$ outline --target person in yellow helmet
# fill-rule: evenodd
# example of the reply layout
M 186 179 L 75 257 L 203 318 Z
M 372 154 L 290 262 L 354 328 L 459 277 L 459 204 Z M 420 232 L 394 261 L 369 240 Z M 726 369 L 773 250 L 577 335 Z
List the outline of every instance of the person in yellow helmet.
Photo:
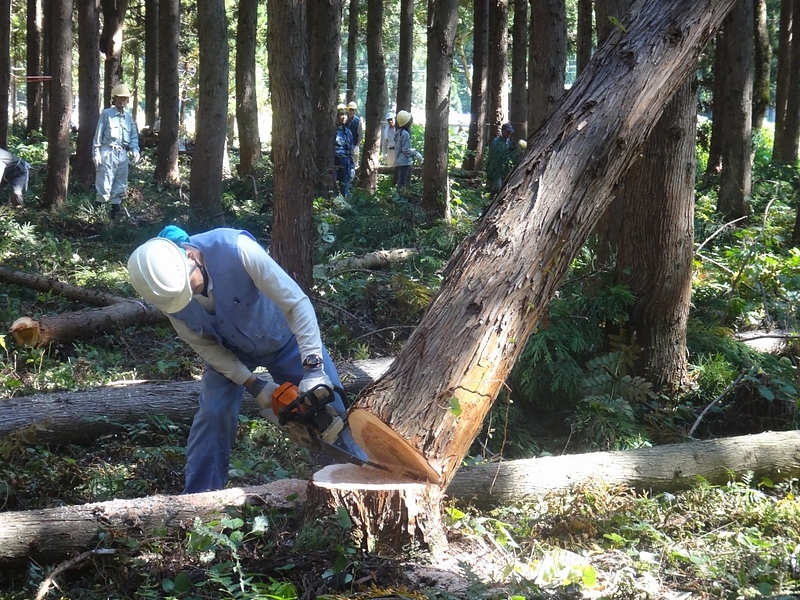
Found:
M 139 161 L 140 153 L 137 127 L 132 115 L 126 108 L 130 95 L 127 85 L 121 83 L 114 86 L 111 93 L 113 106 L 102 111 L 98 121 L 93 143 L 93 161 L 96 168 L 96 204 L 100 206 L 110 203 L 110 215 L 112 219 L 119 216 L 122 201 L 127 191 L 128 177 L 128 155 L 130 151 L 134 164 Z
M 356 114 L 358 106 L 353 100 L 347 105 L 348 115 L 347 125 L 351 132 L 353 140 L 353 156 L 354 170 L 359 168 L 360 145 L 363 135 L 363 120 Z

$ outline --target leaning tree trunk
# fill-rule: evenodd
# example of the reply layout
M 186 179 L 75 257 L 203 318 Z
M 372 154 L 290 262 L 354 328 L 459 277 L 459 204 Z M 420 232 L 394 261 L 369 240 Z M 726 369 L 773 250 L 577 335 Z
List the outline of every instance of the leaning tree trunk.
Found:
M 577 253 L 610 201 L 611 188 L 636 157 L 640 147 L 665 106 L 694 67 L 697 58 L 735 0 L 680 0 L 662 5 L 642 0 L 631 8 L 635 18 L 614 31 L 547 123 L 532 137 L 528 152 L 507 180 L 505 187 L 488 209 L 478 230 L 461 244 L 447 268 L 441 290 L 388 372 L 361 393 L 349 415 L 351 430 L 372 461 L 398 472 L 446 486 L 453 478 L 509 372 Z

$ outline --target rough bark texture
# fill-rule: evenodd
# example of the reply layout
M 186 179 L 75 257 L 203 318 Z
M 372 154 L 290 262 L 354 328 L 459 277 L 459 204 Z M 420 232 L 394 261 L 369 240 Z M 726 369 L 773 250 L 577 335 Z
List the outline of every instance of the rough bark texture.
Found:
M 161 120 L 156 167 L 154 173 L 154 178 L 159 184 L 176 185 L 181 181 L 178 167 L 178 141 L 180 106 L 178 71 L 180 22 L 180 0 L 159 0 L 159 43 L 160 47 L 159 84 L 159 109 Z
M 515 138 L 522 139 L 527 139 L 527 100 L 528 20 L 528 0 L 513 0 L 513 6 L 514 16 L 512 32 L 511 87 L 509 98 L 509 120 L 515 128 Z
M 381 131 L 387 104 L 386 63 L 384 55 L 382 30 L 384 23 L 384 0 L 369 0 L 367 6 L 367 37 L 368 81 L 365 109 L 361 116 L 364 135 L 359 178 L 360 186 L 372 194 L 377 187 L 377 168 L 380 158 Z
M 274 167 L 274 221 L 270 254 L 304 289 L 309 290 L 313 282 L 313 258 L 314 234 L 312 211 L 314 185 L 313 156 L 307 149 L 314 147 L 315 142 L 308 72 L 308 48 L 305 37 L 307 26 L 306 3 L 302 0 L 270 0 L 268 4 L 268 54 L 273 113 L 282 117 L 273 120 L 272 144 Z
M 199 89 L 197 120 L 202 126 L 197 128 L 190 180 L 190 221 L 198 228 L 211 228 L 224 223 L 221 200 L 223 164 L 226 153 L 226 142 L 228 95 L 228 34 L 224 0 L 205 0 L 197 4 L 197 20 L 199 55 L 198 79 Z
M 490 205 L 477 231 L 458 247 L 445 272 L 441 290 L 387 373 L 362 393 L 351 410 L 351 425 L 355 411 L 368 411 L 393 430 L 428 460 L 444 486 L 452 479 L 509 372 L 578 251 L 608 205 L 613 184 L 627 170 L 670 98 L 694 68 L 697 57 L 732 5 L 733 0 L 680 0 L 664 5 L 641 0 L 631 9 L 635 17 L 625 31 L 615 30 L 545 125 L 531 139 L 527 151 L 494 202 Z
M 752 474 L 755 482 L 767 476 L 774 481 L 783 481 L 798 477 L 800 473 L 800 432 L 770 432 L 754 435 L 620 451 L 537 458 L 467 467 L 458 473 L 447 490 L 448 496 L 482 507 L 489 507 L 511 502 L 524 502 L 547 493 L 600 485 L 629 488 L 644 492 L 673 492 L 690 488 L 697 484 L 699 476 L 715 486 Z
M 770 79 L 772 56 L 772 49 L 768 29 L 766 0 L 753 0 L 754 14 L 754 32 L 755 52 L 752 119 L 752 126 L 754 130 L 761 129 L 770 101 Z
M 11 59 L 10 48 L 11 26 L 11 0 L 0 0 L 0 106 L 9 107 L 9 89 L 11 81 Z M 4 148 L 8 148 L 9 114 L 9 110 L 0 111 L 0 145 Z M 15 111 L 16 97 L 11 105 L 12 111 Z
M 501 127 L 507 116 L 507 91 L 508 75 L 507 71 L 508 39 L 508 0 L 490 0 L 488 38 L 488 90 L 487 94 L 488 104 L 487 114 L 488 128 L 488 144 L 495 137 L 500 134 Z
M 63 205 L 66 201 L 68 187 L 70 146 L 69 141 L 72 104 L 72 0 L 64 0 L 49 5 L 50 54 L 49 61 L 52 79 L 49 83 L 49 108 L 47 134 L 48 144 L 47 173 L 42 201 L 43 207 L 49 209 Z
M 488 81 L 487 77 L 488 57 L 488 20 L 489 0 L 474 0 L 473 13 L 474 32 L 473 41 L 473 67 L 470 112 L 471 116 L 468 134 L 467 147 L 463 163 L 463 169 L 472 171 L 480 168 L 487 139 L 487 97 Z
M 100 39 L 100 51 L 105 55 L 104 70 L 104 81 L 103 106 L 107 107 L 111 105 L 111 88 L 122 80 L 122 63 L 121 58 L 123 39 L 123 24 L 128 5 L 128 0 L 101 0 L 103 20 L 103 27 Z M 131 81 L 129 87 L 133 87 Z
M 384 472 L 367 467 L 357 467 L 353 465 L 331 465 L 314 474 L 307 491 L 308 505 L 314 509 L 305 517 L 311 525 L 322 507 L 329 514 L 336 514 L 339 507 L 346 510 L 354 525 L 349 532 L 358 548 L 370 552 L 396 551 L 400 548 L 416 548 L 435 552 L 447 545 L 442 520 L 441 500 L 443 493 L 440 487 L 429 483 L 400 480 Z
M 144 60 L 145 64 L 144 83 L 145 105 L 145 125 L 152 128 L 159 115 L 159 73 L 160 69 L 159 48 L 159 0 L 145 0 L 144 13 L 144 21 L 145 51 Z
M 159 536 L 165 531 L 181 528 L 190 529 L 195 519 L 207 520 L 223 517 L 226 509 L 242 509 L 249 505 L 265 505 L 269 510 L 294 510 L 300 502 L 304 501 L 307 481 L 287 479 L 252 488 L 234 488 L 212 492 L 174 496 L 153 496 L 140 499 L 111 501 L 30 511 L 0 513 L 0 563 L 8 564 L 26 558 L 42 561 L 52 561 L 68 555 L 78 548 L 82 550 L 103 546 L 114 546 L 114 540 L 135 539 L 144 540 Z
M 754 53 L 753 42 L 753 0 L 737 0 L 725 21 L 721 32 L 717 37 L 714 67 L 714 78 L 712 139 L 706 176 L 719 175 L 719 185 L 717 211 L 726 219 L 731 220 L 748 215 L 750 211 L 750 197 L 752 186 L 752 161 L 751 157 L 753 70 Z
M 349 0 L 348 21 L 347 58 L 347 71 L 345 96 L 346 102 L 357 101 L 357 86 L 358 82 L 357 63 L 357 50 L 359 30 L 359 0 Z
M 411 111 L 412 107 L 413 73 L 414 41 L 414 0 L 400 0 L 398 70 L 396 109 L 398 111 L 402 110 Z
M 27 443 L 40 443 L 65 444 L 94 442 L 99 436 L 117 432 L 125 425 L 136 423 L 150 415 L 161 415 L 177 423 L 189 423 L 197 409 L 197 398 L 202 386 L 199 381 L 179 382 L 147 382 L 121 381 L 116 384 L 81 392 L 61 392 L 0 399 L 0 436 L 16 436 Z M 393 359 L 387 358 L 340 364 L 336 366 L 345 390 L 352 396 L 376 379 L 387 370 Z M 249 394 L 245 394 L 242 411 L 250 416 L 258 414 L 258 407 Z
M 255 165 L 261 157 L 261 142 L 258 124 L 258 112 L 256 86 L 256 52 L 258 0 L 240 0 L 238 8 L 238 16 L 236 38 L 236 118 L 239 142 L 240 158 L 238 169 L 240 175 L 252 174 Z
M 42 49 L 41 13 L 39 0 L 27 0 L 26 21 L 26 72 L 29 78 L 26 87 L 27 119 L 26 132 L 39 131 L 41 126 L 42 106 L 42 81 L 36 78 L 42 75 L 40 58 Z
M 780 139 L 776 128 L 776 136 L 775 145 L 778 150 L 779 161 L 788 164 L 796 164 L 798 157 L 798 140 L 800 140 L 800 32 L 800 22 L 797 17 L 800 13 L 800 0 L 793 0 L 791 10 L 791 44 L 789 49 L 788 84 L 785 96 L 785 111 L 780 130 Z
M 100 62 L 98 48 L 100 32 L 99 25 L 99 0 L 78 0 L 78 97 L 79 124 L 73 173 L 75 180 L 91 186 L 95 180 L 95 167 L 93 163 L 93 140 L 100 111 Z
M 577 31 L 576 38 L 576 76 L 580 74 L 588 64 L 592 54 L 592 21 L 592 0 L 577 0 L 577 23 L 576 27 Z
M 66 284 L 50 278 L 14 270 L 0 266 L 0 282 L 27 287 L 42 292 L 51 292 L 56 295 L 97 306 L 106 306 L 117 303 L 129 301 L 127 299 L 105 292 L 83 288 Z
M 547 0 L 546 2 L 532 1 L 530 39 L 528 107 L 528 130 L 532 133 L 539 129 L 553 111 L 564 94 L 565 73 L 567 54 L 567 30 L 565 0 Z
M 422 208 L 431 220 L 440 219 L 449 220 L 450 215 L 449 198 L 448 161 L 449 139 L 449 108 L 455 37 L 458 13 L 458 0 L 431 0 L 429 4 L 427 50 L 426 104 L 425 143 L 424 151 L 427 156 L 423 163 L 423 181 Z

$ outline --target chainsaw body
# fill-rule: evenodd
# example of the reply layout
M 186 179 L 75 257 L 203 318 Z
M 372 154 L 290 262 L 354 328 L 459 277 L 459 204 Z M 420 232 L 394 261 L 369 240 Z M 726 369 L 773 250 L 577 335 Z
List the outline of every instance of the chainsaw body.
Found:
M 277 417 L 280 425 L 284 426 L 292 422 L 311 428 L 324 441 L 328 444 L 332 444 L 344 427 L 344 423 L 342 419 L 336 412 L 332 405 L 335 398 L 333 389 L 326 385 L 320 384 L 304 393 L 300 393 L 299 388 L 290 382 L 286 382 L 279 386 L 272 396 L 272 410 Z

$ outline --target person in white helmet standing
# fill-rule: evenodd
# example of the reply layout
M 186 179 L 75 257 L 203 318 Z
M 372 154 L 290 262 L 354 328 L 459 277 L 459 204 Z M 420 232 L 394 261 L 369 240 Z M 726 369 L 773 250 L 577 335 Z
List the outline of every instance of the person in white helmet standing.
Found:
M 388 167 L 395 167 L 395 142 L 394 135 L 396 130 L 395 127 L 395 113 L 390 111 L 385 114 L 385 120 L 382 128 L 381 137 L 381 152 Z
M 170 224 L 159 235 L 136 248 L 129 258 L 127 266 L 132 285 L 139 294 L 166 314 L 179 337 L 188 343 L 204 361 L 199 407 L 192 424 L 187 444 L 184 494 L 222 489 L 227 482 L 231 449 L 235 442 L 243 394 L 246 389 L 261 407 L 261 415 L 272 420 L 271 396 L 280 383 L 291 382 L 303 393 L 323 384 L 335 390 L 342 387 L 336 369 L 322 342 L 313 306 L 298 284 L 276 263 L 250 233 L 241 230 L 221 228 L 190 236 L 179 227 Z M 334 445 L 363 460 L 366 456 L 346 427 L 335 433 Z M 332 407 L 344 422 L 347 410 L 338 391 Z M 265 367 L 272 378 L 272 382 L 253 373 L 259 367 Z
M 353 154 L 354 170 L 358 170 L 359 166 L 360 146 L 363 136 L 363 121 L 356 113 L 358 107 L 357 106 L 356 102 L 352 101 L 347 104 L 348 114 L 348 118 L 347 125 L 351 132 L 353 140 Z
M 121 204 L 127 190 L 128 178 L 128 155 L 130 151 L 134 163 L 139 162 L 140 152 L 137 127 L 130 112 L 125 109 L 131 94 L 126 85 L 121 83 L 114 86 L 111 93 L 113 106 L 102 111 L 98 121 L 93 144 L 93 159 L 96 169 L 96 205 L 110 204 L 110 217 L 115 218 L 120 214 Z

